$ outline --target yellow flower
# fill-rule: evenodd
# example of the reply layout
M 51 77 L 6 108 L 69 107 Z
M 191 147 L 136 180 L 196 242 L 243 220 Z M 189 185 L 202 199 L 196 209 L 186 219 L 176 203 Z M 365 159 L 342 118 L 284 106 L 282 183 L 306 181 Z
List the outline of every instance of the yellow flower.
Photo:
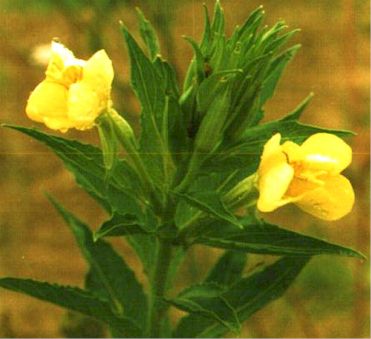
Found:
M 289 203 L 293 203 L 306 212 L 324 220 L 337 220 L 350 212 L 354 203 L 354 192 L 351 184 L 347 178 L 340 174 L 352 161 L 352 150 L 344 141 L 335 135 L 324 133 L 318 133 L 311 136 L 300 145 L 290 141 L 286 141 L 281 145 L 281 134 L 276 134 L 265 144 L 258 172 L 258 187 L 260 195 L 256 207 L 263 212 L 269 212 Z
M 111 87 L 114 75 L 112 63 L 104 50 L 97 51 L 90 59 L 86 61 L 75 58 L 73 53 L 60 43 L 53 41 L 51 45 L 51 57 L 47 69 L 45 73 L 46 77 L 33 91 L 29 97 L 26 109 L 27 116 L 34 121 L 41 122 L 51 129 L 58 130 L 65 132 L 70 128 L 75 128 L 81 130 L 92 128 L 95 120 L 103 111 L 110 107 L 111 103 L 110 97 Z

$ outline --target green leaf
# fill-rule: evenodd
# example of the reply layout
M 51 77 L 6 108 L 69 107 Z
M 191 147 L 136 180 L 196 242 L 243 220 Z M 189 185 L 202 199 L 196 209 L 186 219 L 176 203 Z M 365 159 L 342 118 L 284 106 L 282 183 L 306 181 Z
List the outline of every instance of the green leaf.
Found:
M 157 56 L 153 63 L 161 77 L 162 77 L 163 85 L 165 89 L 165 94 L 178 99 L 179 97 L 179 91 L 176 73 L 173 67 L 165 60 L 160 56 Z
M 211 46 L 210 46 L 212 38 L 211 27 L 209 15 L 208 10 L 206 4 L 203 4 L 204 10 L 204 29 L 203 36 L 202 40 L 200 44 L 200 48 L 204 55 L 208 56 L 209 52 Z
M 264 14 L 263 6 L 261 5 L 252 12 L 244 23 L 241 27 L 237 28 L 235 33 L 236 37 L 235 39 L 231 38 L 231 40 L 239 41 L 244 44 L 246 44 L 250 39 L 251 41 L 251 36 L 255 35 L 258 28 L 263 20 Z
M 208 214 L 218 219 L 220 219 L 234 225 L 238 228 L 242 227 L 239 222 L 237 218 L 225 207 L 222 201 L 219 193 L 215 191 L 201 191 L 199 192 L 194 192 L 182 193 L 176 192 L 175 194 L 185 201 L 191 205 Z
M 163 159 L 163 155 L 168 155 L 169 151 L 163 138 L 164 134 L 162 130 L 163 122 L 163 114 L 165 110 L 166 100 L 164 81 L 156 68 L 145 55 L 126 28 L 122 25 L 122 30 L 125 38 L 131 62 L 131 84 L 142 106 L 141 119 L 141 129 L 140 148 L 141 156 L 144 161 L 150 175 L 158 187 L 162 187 L 164 182 L 169 180 L 166 175 L 168 172 L 166 159 Z
M 289 113 L 283 118 L 282 117 L 281 121 L 293 120 L 297 120 L 299 119 L 306 108 L 311 101 L 315 93 L 311 92 L 293 111 Z
M 206 288 L 206 296 L 210 297 L 210 293 L 207 292 L 209 289 L 216 290 L 216 297 L 221 299 L 219 301 L 223 308 L 228 305 L 219 293 L 225 291 L 225 287 L 233 284 L 241 279 L 241 275 L 246 263 L 246 256 L 243 252 L 237 251 L 226 251 L 219 259 L 209 273 L 204 282 L 200 285 L 196 285 L 195 289 L 199 289 L 203 290 Z M 232 324 L 226 324 L 233 330 L 238 330 L 239 326 L 239 320 L 235 317 L 235 313 L 230 308 L 226 311 L 230 314 L 226 317 L 231 317 Z M 188 318 L 192 318 L 197 326 L 199 320 L 201 319 L 209 321 L 207 317 L 208 313 L 206 312 L 206 317 L 199 317 L 200 312 L 196 312 L 196 314 L 189 315 Z M 196 310 L 192 304 L 188 305 L 188 309 L 192 308 Z M 191 287 L 191 291 L 195 292 L 196 291 Z M 182 306 L 187 307 L 187 302 Z M 219 321 L 218 316 L 215 320 Z M 222 314 L 218 315 L 222 317 Z
M 160 52 L 159 44 L 158 40 L 157 35 L 152 25 L 145 17 L 142 11 L 138 8 L 136 8 L 139 21 L 139 23 L 140 33 L 143 40 L 146 45 L 149 52 L 149 55 L 153 61 Z
M 205 115 L 197 132 L 195 143 L 195 150 L 202 153 L 208 154 L 215 150 L 217 146 L 221 143 L 226 121 L 228 117 L 231 99 L 231 87 L 229 81 L 222 82 L 221 80 L 220 85 L 215 94 L 214 100 L 211 101 Z
M 188 156 L 189 142 L 187 134 L 186 125 L 182 111 L 180 106 L 177 100 L 173 97 L 169 97 L 167 108 L 168 130 L 168 139 L 169 149 L 174 160 L 174 161 L 178 163 Z
M 268 303 L 282 296 L 311 257 L 298 258 L 286 257 L 281 259 L 259 272 L 240 280 L 234 284 L 227 290 L 220 295 L 230 306 L 237 315 L 240 322 L 242 322 L 249 318 L 252 314 L 264 307 Z M 221 337 L 228 331 L 227 327 L 221 324 L 210 317 L 201 317 L 194 313 L 182 318 L 174 332 L 174 337 L 206 338 Z M 219 305 L 219 298 L 209 298 L 208 307 L 212 310 Z
M 204 70 L 205 61 L 201 50 L 197 43 L 191 38 L 189 37 L 184 37 L 185 40 L 190 43 L 194 51 L 195 70 L 196 72 L 196 80 L 199 84 L 200 83 L 205 79 L 205 68 Z
M 229 68 L 235 68 L 234 65 L 231 67 L 228 66 L 229 55 L 227 50 L 225 33 L 223 34 L 215 33 L 212 46 L 212 52 L 209 63 L 209 67 L 212 73 L 213 72 L 214 72 L 226 70 Z
M 151 132 L 158 136 L 160 135 L 160 128 L 162 119 L 161 116 L 165 102 L 163 83 L 160 75 L 152 63 L 145 55 L 132 36 L 124 26 L 121 27 L 125 38 L 131 62 L 131 83 L 141 103 L 143 111 L 142 114 L 142 123 L 147 127 L 151 129 Z
M 116 164 L 111 177 L 109 181 L 105 180 L 106 175 L 102 153 L 100 149 L 91 145 L 81 143 L 74 140 L 70 140 L 44 133 L 36 129 L 9 125 L 2 125 L 21 132 L 39 141 L 49 147 L 63 162 L 66 167 L 75 177 L 77 183 L 104 207 L 107 211 L 118 210 L 123 214 L 128 212 L 132 213 L 136 213 L 141 210 L 139 199 L 141 192 L 139 180 L 136 175 L 126 162 L 120 160 Z
M 106 188 L 104 181 L 105 171 L 103 164 L 103 159 L 101 151 L 97 148 L 87 144 L 83 144 L 77 141 L 65 139 L 63 138 L 47 134 L 32 128 L 28 128 L 17 126 L 6 125 L 4 126 L 23 133 L 43 143 L 53 150 L 57 156 L 61 158 L 68 170 L 74 174 L 77 182 L 81 186 L 108 210 L 112 209 L 111 208 L 105 196 Z
M 110 301 L 118 313 L 136 320 L 140 326 L 144 328 L 147 320 L 147 301 L 141 285 L 138 282 L 133 272 L 124 261 L 109 244 L 102 240 L 98 240 L 94 242 L 92 233 L 87 226 L 66 210 L 52 198 L 50 200 L 69 226 L 74 235 L 82 253 L 93 271 L 100 280 L 110 298 Z
M 224 34 L 224 12 L 220 4 L 220 2 L 221 1 L 217 0 L 215 5 L 214 12 L 213 21 L 211 25 L 211 31 L 215 34 Z
M 273 96 L 275 89 L 280 78 L 284 70 L 287 65 L 293 58 L 301 46 L 302 45 L 295 45 L 283 53 L 274 60 L 271 65 L 269 70 L 266 72 L 270 75 L 263 81 L 262 88 L 260 99 L 261 106 L 262 104 L 263 106 L 265 102 Z
M 245 177 L 254 173 L 257 169 L 260 162 L 260 158 L 265 144 L 275 133 L 280 133 L 282 137 L 281 142 L 288 140 L 300 144 L 311 135 L 317 133 L 328 133 L 336 135 L 340 137 L 348 137 L 354 135 L 352 131 L 342 130 L 327 129 L 301 123 L 295 120 L 287 120 L 284 118 L 250 128 L 246 129 L 242 137 L 238 143 L 223 147 L 222 151 L 214 154 L 202 164 L 202 171 L 207 173 L 214 172 L 221 172 L 232 173 L 238 170 L 245 169 Z
M 289 140 L 300 144 L 311 135 L 317 133 L 328 133 L 336 135 L 340 137 L 346 137 L 354 135 L 353 132 L 345 130 L 338 130 L 323 128 L 307 124 L 303 124 L 295 120 L 287 120 L 283 119 L 270 122 L 246 130 L 243 136 L 242 143 L 249 144 L 250 147 L 260 148 L 261 150 L 265 143 L 276 133 L 281 133 L 282 138 L 282 142 Z
M 116 166 L 118 159 L 117 153 L 118 151 L 118 142 L 112 126 L 112 121 L 107 119 L 101 119 L 97 126 L 98 131 L 102 148 L 104 166 L 106 170 L 106 181 L 113 173 L 114 167 Z
M 219 285 L 227 286 L 232 284 L 242 277 L 241 275 L 246 264 L 247 258 L 246 254 L 240 251 L 227 251 L 221 256 L 212 269 L 205 280 L 205 282 L 211 282 L 215 283 Z
M 198 314 L 218 322 L 230 330 L 239 333 L 241 325 L 234 309 L 223 296 L 223 288 L 213 283 L 205 283 L 198 285 L 192 286 L 183 291 L 175 298 L 166 300 L 171 304 L 184 311 L 194 314 Z
M 244 229 L 238 229 L 230 225 L 224 225 L 219 222 L 212 223 L 208 226 L 208 230 L 203 230 L 204 234 L 195 240 L 195 242 L 209 246 L 233 250 L 245 251 L 249 253 L 267 254 L 274 255 L 309 256 L 323 254 L 339 255 L 359 258 L 364 259 L 363 255 L 352 249 L 335 244 L 330 243 L 323 240 L 285 229 L 264 222 L 247 223 L 242 219 L 239 223 L 244 225 Z
M 197 102 L 197 107 L 198 111 L 205 113 L 209 108 L 212 103 L 218 95 L 222 95 L 223 92 L 227 89 L 228 85 L 228 80 L 232 79 L 234 75 L 243 72 L 239 69 L 231 69 L 233 70 L 222 71 L 214 73 L 211 75 L 201 83 L 198 89 L 196 98 Z
M 158 242 L 157 237 L 151 234 L 133 234 L 126 237 L 129 243 L 135 251 L 142 263 L 145 274 L 149 277 L 153 277 L 153 272 L 155 267 L 156 257 L 158 249 Z
M 85 289 L 99 298 L 109 303 L 111 298 L 109 293 L 106 288 L 103 281 L 102 281 L 97 273 L 93 268 L 89 268 L 89 269 L 85 276 L 85 283 L 84 285 Z
M 140 223 L 142 225 L 144 221 L 147 221 L 146 214 L 152 214 L 151 206 L 149 206 L 147 201 L 141 201 L 139 206 L 139 202 L 135 200 L 127 193 L 125 191 L 114 186 L 111 186 L 107 193 L 107 197 L 112 207 L 112 214 L 127 215 L 125 214 L 133 215 Z M 153 219 L 149 224 L 145 224 L 147 229 L 151 228 L 153 231 L 156 227 L 156 223 Z
M 131 215 L 126 215 L 114 214 L 110 219 L 103 223 L 99 229 L 94 233 L 94 239 L 95 241 L 101 238 L 109 236 L 124 236 L 132 234 L 144 234 L 150 232 L 144 225 L 140 225 L 138 220 L 135 216 Z
M 87 291 L 74 287 L 64 286 L 31 280 L 32 279 L 2 278 L 0 281 L 0 286 L 9 290 L 26 294 L 41 300 L 45 301 L 79 312 L 88 316 L 94 317 L 105 322 L 111 326 L 117 328 L 124 337 L 141 337 L 141 329 L 130 319 L 113 313 L 111 309 L 110 304 Z

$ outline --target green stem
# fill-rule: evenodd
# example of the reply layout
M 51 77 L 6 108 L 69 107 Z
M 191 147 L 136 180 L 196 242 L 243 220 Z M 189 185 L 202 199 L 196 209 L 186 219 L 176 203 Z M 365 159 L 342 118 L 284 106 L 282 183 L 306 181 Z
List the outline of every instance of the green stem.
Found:
M 157 256 L 156 265 L 152 282 L 151 291 L 150 320 L 149 337 L 154 338 L 161 337 L 162 328 L 164 319 L 166 314 L 167 306 L 162 299 L 165 294 L 167 286 L 169 269 L 171 260 L 172 250 L 172 245 L 168 241 L 160 240 L 158 253 Z

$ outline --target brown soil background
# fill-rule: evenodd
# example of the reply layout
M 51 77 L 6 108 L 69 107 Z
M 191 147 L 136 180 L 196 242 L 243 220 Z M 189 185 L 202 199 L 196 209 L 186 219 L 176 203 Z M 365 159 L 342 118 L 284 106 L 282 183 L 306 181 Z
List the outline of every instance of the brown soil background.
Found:
M 270 220 L 295 230 L 318 236 L 355 248 L 369 256 L 370 231 L 369 212 L 369 92 L 370 80 L 369 57 L 369 2 L 361 0 L 295 0 L 223 0 L 229 33 L 236 24 L 242 23 L 250 11 L 262 4 L 266 11 L 266 23 L 271 24 L 281 18 L 285 19 L 290 28 L 302 28 L 293 41 L 302 43 L 302 49 L 287 69 L 274 98 L 267 107 L 267 120 L 278 117 L 294 108 L 311 90 L 315 93 L 315 98 L 302 118 L 303 122 L 334 128 L 351 129 L 358 134 L 350 141 L 354 152 L 353 164 L 345 172 L 354 185 L 357 200 L 353 212 L 338 222 L 327 223 L 308 217 L 290 205 L 266 216 Z M 100 26 L 94 21 L 104 16 L 88 6 L 74 17 L 56 9 L 43 10 L 41 5 L 47 1 L 32 1 L 31 9 L 8 6 L 7 1 L 0 0 L 0 121 L 27 126 L 34 125 L 24 115 L 24 106 L 30 92 L 43 76 L 44 68 L 32 64 L 30 54 L 36 45 L 49 42 L 56 35 L 81 58 L 90 57 L 93 48 L 87 39 L 87 27 L 94 27 L 96 31 L 102 33 L 100 42 L 113 60 L 116 73 L 115 101 L 131 122 L 137 122 L 138 105 L 128 88 L 128 59 L 119 31 L 118 20 L 123 19 L 132 31 L 137 30 L 134 7 L 139 4 L 149 16 L 160 13 L 171 26 L 170 35 L 165 32 L 162 41 L 165 52 L 175 64 L 182 79 L 192 51 L 181 36 L 185 34 L 199 38 L 202 30 L 202 1 L 186 1 L 164 8 L 165 1 L 132 1 L 119 7 L 111 16 L 100 20 Z M 95 229 L 106 216 L 97 204 L 76 186 L 72 177 L 53 154 L 36 142 L 13 131 L 0 129 L 0 276 L 17 276 L 81 286 L 86 267 L 66 226 L 47 201 L 43 192 L 50 192 Z M 370 316 L 369 263 L 349 258 L 321 256 L 314 259 L 286 295 L 253 316 L 244 327 L 240 337 L 345 337 L 366 338 L 370 337 Z M 61 308 L 14 293 L 0 290 L 0 337 L 61 337 L 60 324 L 65 312 Z M 219 252 L 195 248 L 178 275 L 183 284 L 200 279 Z M 141 267 L 128 247 L 119 243 L 118 247 L 141 277 Z M 66 136 L 97 143 L 96 131 L 85 133 L 71 132 Z M 248 269 L 269 259 L 261 256 L 251 256 Z M 206 1 L 208 7 L 212 9 L 212 1 Z

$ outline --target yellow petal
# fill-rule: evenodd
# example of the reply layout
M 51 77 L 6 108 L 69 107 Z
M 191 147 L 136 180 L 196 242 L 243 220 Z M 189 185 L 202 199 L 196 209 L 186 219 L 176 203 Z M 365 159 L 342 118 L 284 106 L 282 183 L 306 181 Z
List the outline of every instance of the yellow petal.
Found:
M 352 162 L 352 149 L 340 138 L 334 135 L 326 133 L 317 133 L 305 140 L 301 147 L 304 154 L 303 166 L 306 171 L 325 171 L 331 175 L 338 174 L 346 168 Z
M 288 158 L 288 162 L 291 163 L 299 162 L 303 160 L 303 152 L 301 147 L 297 144 L 291 141 L 287 141 L 282 144 L 282 151 L 286 154 Z
M 67 118 L 67 89 L 61 84 L 45 80 L 36 87 L 29 97 L 26 108 L 26 115 L 32 120 L 45 123 L 49 128 L 57 130 L 65 130 L 69 128 L 69 124 Z
M 292 194 L 296 189 L 296 194 L 303 193 L 300 200 L 295 203 L 304 211 L 324 220 L 336 220 L 341 218 L 350 212 L 354 204 L 355 196 L 352 186 L 348 179 L 342 175 L 337 175 L 333 176 L 326 176 L 319 178 L 325 183 L 322 186 L 302 181 L 301 184 L 297 181 L 293 181 L 289 190 Z
M 258 172 L 258 181 L 259 197 L 257 204 L 258 209 L 263 212 L 270 212 L 290 201 L 283 200 L 283 197 L 294 175 L 294 168 L 288 164 L 286 155 L 282 152 L 282 148 L 280 144 L 281 136 L 278 132 L 268 140 L 264 147 Z
M 305 178 L 298 177 L 294 177 L 286 193 L 286 196 L 293 198 L 301 197 L 308 192 L 318 188 L 319 187 L 324 185 L 324 181 L 321 181 L 321 184 L 308 180 Z
M 113 82 L 114 73 L 113 69 L 112 62 L 104 50 L 100 50 L 93 55 L 86 63 L 83 70 L 83 76 L 82 81 L 87 85 L 101 97 L 101 99 L 108 100 L 110 95 L 112 80 Z
M 84 65 L 85 61 L 75 58 L 74 54 L 67 48 L 63 44 L 53 41 L 51 45 L 51 56 L 46 72 L 46 79 L 49 80 L 62 83 L 67 87 L 78 79 L 81 74 L 81 69 Z
M 266 143 L 264 146 L 263 151 L 261 158 L 261 166 L 262 166 L 265 160 L 273 154 L 278 153 L 276 152 L 281 152 L 281 144 L 280 146 L 281 137 L 280 133 L 277 133 L 271 137 Z
M 101 112 L 100 100 L 97 94 L 88 86 L 81 82 L 70 86 L 68 98 L 68 118 L 72 126 L 77 129 L 82 130 L 88 129 L 93 127 L 95 120 Z
M 58 130 L 63 133 L 67 132 L 69 128 L 72 128 L 70 121 L 67 118 L 63 117 L 57 117 L 53 118 L 45 117 L 44 120 L 44 124 L 49 128 L 54 130 Z
M 258 184 L 259 194 L 259 198 L 257 202 L 257 207 L 260 211 L 265 212 L 269 212 L 274 210 L 281 206 L 282 206 L 292 201 L 283 198 L 286 192 L 294 175 L 294 169 L 290 165 L 285 162 L 285 156 L 283 155 L 283 161 L 275 165 L 270 169 L 265 171 L 264 175 L 260 175 Z

